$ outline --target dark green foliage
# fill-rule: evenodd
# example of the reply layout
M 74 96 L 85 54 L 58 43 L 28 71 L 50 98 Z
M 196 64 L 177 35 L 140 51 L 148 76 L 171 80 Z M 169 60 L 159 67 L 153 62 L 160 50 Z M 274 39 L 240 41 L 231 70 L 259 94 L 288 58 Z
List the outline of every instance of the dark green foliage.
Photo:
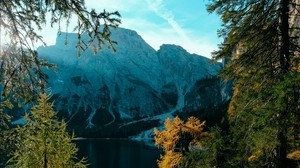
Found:
M 194 86 L 189 93 L 187 93 L 186 99 L 187 107 L 183 110 L 188 112 L 184 114 L 178 114 L 181 119 L 188 119 L 182 115 L 187 114 L 191 116 L 195 116 L 200 119 L 206 121 L 206 124 L 209 128 L 216 125 L 225 124 L 224 122 L 226 119 L 226 114 L 228 107 L 229 101 L 232 96 L 232 81 L 225 81 L 218 77 L 214 76 L 215 77 L 208 77 L 197 81 Z M 190 99 L 195 97 L 199 97 L 202 99 Z M 199 108 L 196 111 L 192 108 L 197 107 Z
M 16 130 L 8 129 L 3 129 L 5 130 L 1 130 L 0 139 L 1 139 L 0 144 L 0 168 L 5 167 L 5 165 L 8 159 L 11 157 L 12 151 L 16 150 L 16 147 L 18 135 L 16 132 Z
M 234 81 L 234 94 L 229 106 L 228 115 L 230 129 L 226 138 L 228 151 L 225 163 L 230 167 L 287 167 L 289 163 L 287 158 L 287 154 L 298 149 L 299 139 L 299 103 L 300 84 L 299 75 L 300 71 L 299 64 L 299 25 L 294 23 L 298 17 L 299 5 L 297 1 L 283 0 L 231 0 L 227 1 L 221 0 L 213 0 L 207 9 L 211 12 L 215 12 L 222 17 L 223 27 L 218 34 L 224 38 L 224 42 L 220 46 L 220 50 L 214 53 L 214 60 L 228 58 L 232 59 L 226 66 L 223 72 L 223 76 Z
M 187 154 L 184 158 L 180 166 L 180 167 L 185 168 L 208 168 L 216 166 L 217 167 L 226 167 L 225 159 L 226 157 L 225 145 L 224 137 L 227 135 L 221 131 L 219 127 L 215 126 L 216 127 L 210 127 L 212 128 L 208 131 L 209 135 L 201 141 L 203 148 L 198 148 L 194 149 L 192 146 L 191 152 L 187 153 Z

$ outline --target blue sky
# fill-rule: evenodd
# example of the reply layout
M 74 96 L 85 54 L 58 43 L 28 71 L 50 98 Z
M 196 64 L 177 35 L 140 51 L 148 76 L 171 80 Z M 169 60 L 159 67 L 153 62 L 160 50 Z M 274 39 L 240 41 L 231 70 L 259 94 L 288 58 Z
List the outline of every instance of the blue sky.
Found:
M 86 4 L 88 8 L 93 8 L 100 11 L 104 9 L 108 11 L 119 11 L 122 16 L 122 24 L 119 26 L 137 31 L 147 43 L 151 45 L 154 49 L 158 50 L 161 44 L 174 44 L 182 46 L 184 48 L 189 52 L 209 57 L 211 56 L 211 52 L 217 49 L 217 44 L 221 43 L 221 39 L 217 37 L 217 29 L 219 29 L 221 24 L 220 19 L 214 14 L 208 14 L 206 10 L 206 5 L 209 0 L 86 0 Z M 55 35 L 50 35 L 54 32 L 48 30 L 43 32 L 46 41 L 49 46 L 55 42 Z

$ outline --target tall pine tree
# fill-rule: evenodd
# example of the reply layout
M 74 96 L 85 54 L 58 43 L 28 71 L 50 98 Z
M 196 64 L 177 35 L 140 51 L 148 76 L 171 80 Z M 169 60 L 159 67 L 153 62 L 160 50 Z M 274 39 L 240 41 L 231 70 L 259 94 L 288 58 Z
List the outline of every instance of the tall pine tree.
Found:
M 230 166 L 288 167 L 289 162 L 287 158 L 288 154 L 299 150 L 299 121 L 300 105 L 299 94 L 300 90 L 299 47 L 299 22 L 297 22 L 299 7 L 298 0 L 213 0 L 207 9 L 211 12 L 215 12 L 222 17 L 223 24 L 223 28 L 219 31 L 219 35 L 225 38 L 218 51 L 214 53 L 214 60 L 229 58 L 231 59 L 224 70 L 223 75 L 229 79 L 233 79 L 235 83 L 234 90 L 234 95 L 231 101 L 228 113 L 230 128 L 227 139 L 231 144 L 226 163 Z

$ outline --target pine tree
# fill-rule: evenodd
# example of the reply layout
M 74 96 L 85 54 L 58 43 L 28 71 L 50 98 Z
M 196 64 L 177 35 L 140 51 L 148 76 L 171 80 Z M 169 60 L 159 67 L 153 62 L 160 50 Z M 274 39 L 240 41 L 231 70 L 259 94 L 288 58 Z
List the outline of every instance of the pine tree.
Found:
M 224 150 L 223 148 L 224 146 L 224 142 L 222 136 L 221 129 L 216 126 L 211 128 L 210 127 L 209 131 L 205 137 L 197 140 L 195 141 L 200 141 L 202 148 L 196 150 L 192 150 L 184 156 L 180 164 L 180 168 L 189 168 L 193 167 L 202 168 L 221 167 L 225 167 L 222 162 Z
M 299 102 L 300 87 L 299 52 L 299 24 L 291 19 L 299 18 L 298 12 L 299 10 L 299 2 L 295 0 L 231 0 L 227 1 L 219 0 L 213 0 L 207 9 L 211 12 L 215 11 L 221 16 L 224 28 L 219 31 L 219 35 L 224 37 L 224 41 L 220 46 L 220 50 L 214 53 L 214 60 L 229 57 L 231 60 L 222 74 L 229 79 L 233 79 L 235 83 L 234 90 L 234 95 L 231 101 L 228 112 L 228 116 L 230 124 L 230 130 L 228 137 L 232 148 L 227 161 L 228 165 L 239 167 L 244 166 L 265 167 L 285 167 L 289 164 L 286 158 L 289 153 L 299 149 Z
M 26 115 L 27 124 L 23 126 L 16 128 L 18 135 L 17 144 L 17 148 L 12 157 L 9 161 L 8 167 L 31 168 L 47 168 L 51 167 L 55 168 L 64 167 L 73 167 L 82 168 L 86 167 L 85 159 L 79 160 L 75 157 L 78 150 L 72 142 L 74 135 L 69 135 L 66 129 L 66 123 L 63 121 L 58 121 L 56 117 L 56 113 L 53 109 L 53 103 L 48 103 L 50 97 L 45 94 L 40 94 L 40 98 L 38 100 L 38 104 L 32 107 L 32 112 Z

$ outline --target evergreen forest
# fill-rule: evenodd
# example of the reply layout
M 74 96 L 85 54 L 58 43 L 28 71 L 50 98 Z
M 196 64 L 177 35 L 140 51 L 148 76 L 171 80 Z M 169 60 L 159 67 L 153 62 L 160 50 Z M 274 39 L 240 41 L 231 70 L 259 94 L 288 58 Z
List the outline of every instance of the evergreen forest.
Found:
M 202 116 L 195 112 L 182 116 L 178 115 L 173 118 L 167 118 L 164 123 L 164 129 L 155 128 L 153 132 L 155 145 L 162 149 L 162 154 L 156 165 L 161 168 L 236 167 L 244 167 L 289 168 L 300 167 L 300 0 L 208 0 L 207 5 L 207 12 L 217 14 L 223 23 L 217 34 L 224 40 L 213 54 L 212 62 L 222 61 L 224 66 L 219 75 L 222 80 L 232 84 L 233 95 L 227 105 L 220 107 L 226 109 L 224 116 Z M 93 9 L 87 9 L 83 0 L 0 0 L 0 35 L 6 38 L 5 43 L 0 42 L 0 167 L 41 168 L 51 168 L 71 167 L 81 168 L 89 166 L 88 158 L 79 158 L 77 154 L 78 150 L 74 142 L 76 134 L 67 128 L 67 122 L 57 116 L 54 106 L 55 102 L 51 98 L 51 91 L 47 86 L 48 75 L 42 70 L 56 70 L 56 65 L 41 59 L 36 50 L 36 42 L 44 43 L 43 38 L 39 33 L 45 26 L 58 27 L 58 32 L 76 32 L 78 39 L 76 47 L 78 59 L 86 49 L 92 49 L 95 54 L 106 47 L 114 52 L 118 44 L 111 39 L 111 30 L 118 28 L 121 23 L 121 16 L 118 11 L 110 12 L 105 11 L 99 12 Z M 13 125 L 11 113 L 15 108 L 24 108 L 24 118 L 26 123 L 19 125 Z M 73 18 L 77 19 L 75 28 L 68 28 Z M 85 34 L 88 38 L 88 43 L 82 39 Z M 63 23 L 68 30 L 61 30 Z M 205 79 L 209 82 L 220 78 Z M 67 36 L 64 44 L 68 44 Z

